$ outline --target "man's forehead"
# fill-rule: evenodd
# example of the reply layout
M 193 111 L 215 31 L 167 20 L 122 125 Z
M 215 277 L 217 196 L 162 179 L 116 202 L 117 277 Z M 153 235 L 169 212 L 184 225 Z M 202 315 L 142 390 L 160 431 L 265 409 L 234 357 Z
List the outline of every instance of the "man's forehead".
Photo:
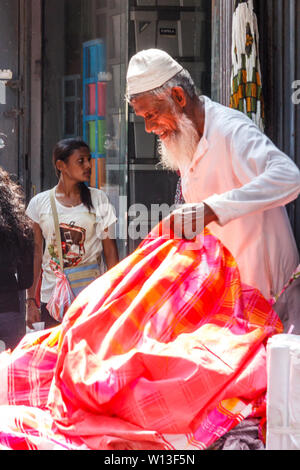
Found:
M 136 97 L 131 100 L 131 104 L 134 109 L 136 113 L 152 109 L 157 106 L 162 102 L 164 101 L 162 98 L 152 94 L 148 94 L 137 97 Z

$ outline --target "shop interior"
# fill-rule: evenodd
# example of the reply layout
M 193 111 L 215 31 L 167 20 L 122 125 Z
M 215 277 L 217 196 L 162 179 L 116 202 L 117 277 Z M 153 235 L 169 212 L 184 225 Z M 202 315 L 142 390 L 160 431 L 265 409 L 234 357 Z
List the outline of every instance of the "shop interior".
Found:
M 42 140 L 43 178 L 42 185 L 44 190 L 56 183 L 51 161 L 51 153 L 54 143 L 62 138 L 80 136 L 89 143 L 92 155 L 92 175 L 90 185 L 104 190 L 115 207 L 118 217 L 117 238 L 121 258 L 133 251 L 143 237 L 151 229 L 151 220 L 141 218 L 141 238 L 133 239 L 127 235 L 130 214 L 136 215 L 135 211 L 128 212 L 128 208 L 140 204 L 150 209 L 151 204 L 173 204 L 178 178 L 176 174 L 162 169 L 159 164 L 158 144 L 156 136 L 145 132 L 142 119 L 136 117 L 125 100 L 126 87 L 125 83 L 128 60 L 135 52 L 152 47 L 162 48 L 168 52 L 190 71 L 201 94 L 211 95 L 211 4 L 204 0 L 45 0 L 43 14 L 43 123 Z

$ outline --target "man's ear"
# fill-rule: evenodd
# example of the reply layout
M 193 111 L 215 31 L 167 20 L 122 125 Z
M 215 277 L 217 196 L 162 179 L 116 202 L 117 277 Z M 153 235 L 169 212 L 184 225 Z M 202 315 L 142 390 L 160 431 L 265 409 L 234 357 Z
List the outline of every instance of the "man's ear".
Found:
M 186 96 L 185 92 L 182 87 L 178 86 L 174 87 L 173 87 L 171 91 L 171 95 L 174 101 L 182 108 L 184 108 L 185 107 L 187 103 Z

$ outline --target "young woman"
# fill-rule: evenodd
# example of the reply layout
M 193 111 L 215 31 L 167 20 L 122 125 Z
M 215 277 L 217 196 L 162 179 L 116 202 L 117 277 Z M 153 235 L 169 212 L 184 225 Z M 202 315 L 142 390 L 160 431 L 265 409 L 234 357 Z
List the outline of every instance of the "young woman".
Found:
M 55 200 L 59 223 L 63 256 L 64 268 L 78 267 L 83 265 L 98 264 L 101 275 L 105 270 L 102 255 L 104 255 L 107 269 L 112 268 L 119 260 L 113 229 L 116 218 L 113 208 L 102 190 L 87 187 L 85 183 L 89 181 L 91 173 L 91 161 L 90 150 L 87 144 L 79 139 L 66 139 L 57 143 L 53 152 L 53 163 L 59 180 L 55 190 Z M 35 244 L 34 259 L 34 283 L 27 291 L 27 326 L 31 328 L 33 322 L 43 321 L 46 328 L 59 324 L 50 315 L 46 307 L 49 301 L 57 280 L 54 269 L 58 262 L 58 257 L 54 224 L 50 198 L 50 189 L 32 197 L 26 212 L 33 222 Z M 40 293 L 41 307 L 39 310 L 36 300 L 36 289 L 40 278 L 41 268 L 42 272 L 41 295 Z
M 25 214 L 25 207 L 22 189 L 11 179 L 9 175 L 4 169 L 0 167 L 0 283 L 0 339 L 4 344 L 5 349 L 13 349 L 19 342 L 25 334 L 26 330 L 25 325 L 25 318 L 20 308 L 19 291 L 24 290 L 32 285 L 33 279 L 33 234 L 29 218 Z

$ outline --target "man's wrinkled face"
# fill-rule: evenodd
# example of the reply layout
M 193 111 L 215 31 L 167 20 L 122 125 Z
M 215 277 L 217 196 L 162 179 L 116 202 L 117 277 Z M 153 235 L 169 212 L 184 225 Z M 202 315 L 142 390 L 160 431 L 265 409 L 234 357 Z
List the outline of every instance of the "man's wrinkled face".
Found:
M 197 144 L 199 140 L 198 133 L 193 123 L 173 100 L 171 96 L 166 94 L 158 96 L 149 94 L 145 94 L 133 99 L 131 103 L 136 114 L 144 118 L 145 124 L 145 130 L 150 133 L 152 132 L 157 135 L 160 141 L 160 152 L 163 165 L 167 168 L 174 170 L 178 170 L 180 165 L 180 161 L 191 160 L 195 152 Z
M 144 118 L 145 124 L 145 130 L 149 133 L 153 132 L 162 140 L 164 140 L 178 132 L 178 116 L 174 114 L 174 109 L 172 109 L 172 103 L 164 96 L 160 97 L 153 95 L 146 94 L 134 99 L 132 102 L 133 107 L 136 115 Z

